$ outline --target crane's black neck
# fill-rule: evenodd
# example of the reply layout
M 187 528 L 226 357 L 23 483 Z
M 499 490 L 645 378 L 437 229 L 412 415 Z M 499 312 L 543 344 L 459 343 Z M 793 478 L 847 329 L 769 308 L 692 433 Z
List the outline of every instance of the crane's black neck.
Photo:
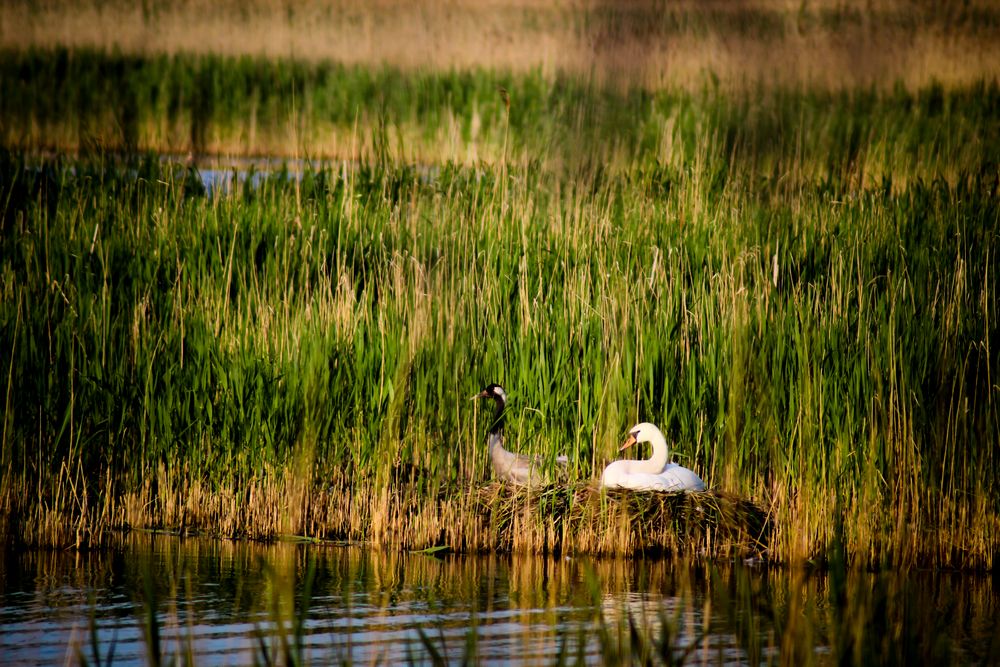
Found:
M 489 433 L 498 435 L 502 433 L 504 422 L 505 399 L 501 396 L 493 394 L 492 397 L 495 403 L 493 424 Z

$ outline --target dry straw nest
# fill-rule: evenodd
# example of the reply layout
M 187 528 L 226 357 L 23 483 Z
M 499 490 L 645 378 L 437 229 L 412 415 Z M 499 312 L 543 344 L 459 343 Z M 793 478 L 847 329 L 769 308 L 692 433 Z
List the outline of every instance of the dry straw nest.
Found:
M 686 493 L 633 492 L 622 490 L 601 490 L 595 482 L 561 484 L 529 489 L 495 481 L 477 488 L 475 500 L 479 516 L 494 548 L 503 551 L 560 552 L 583 552 L 604 555 L 626 555 L 640 552 L 709 557 L 765 557 L 769 522 L 765 512 L 751 501 L 720 492 Z

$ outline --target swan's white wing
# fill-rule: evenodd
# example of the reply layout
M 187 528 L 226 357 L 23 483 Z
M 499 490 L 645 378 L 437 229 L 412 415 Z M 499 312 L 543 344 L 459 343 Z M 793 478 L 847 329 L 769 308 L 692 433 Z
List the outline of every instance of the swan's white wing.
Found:
M 680 491 L 704 491 L 706 487 L 703 481 L 698 475 L 691 470 L 672 463 L 667 465 L 664 469 L 658 476 L 663 478 L 667 490 Z
M 619 483 L 619 487 L 639 491 L 669 491 L 680 490 L 673 487 L 671 481 L 664 478 L 662 475 L 649 473 L 632 473 L 623 478 Z

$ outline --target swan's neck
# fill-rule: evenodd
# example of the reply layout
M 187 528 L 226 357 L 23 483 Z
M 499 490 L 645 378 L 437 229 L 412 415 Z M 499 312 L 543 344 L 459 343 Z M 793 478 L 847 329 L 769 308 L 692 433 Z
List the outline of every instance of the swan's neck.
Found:
M 650 458 L 639 462 L 639 466 L 633 465 L 631 470 L 638 472 L 657 474 L 663 470 L 668 461 L 668 448 L 664 437 L 661 433 L 657 432 L 652 435 L 649 442 L 652 447 L 652 454 Z

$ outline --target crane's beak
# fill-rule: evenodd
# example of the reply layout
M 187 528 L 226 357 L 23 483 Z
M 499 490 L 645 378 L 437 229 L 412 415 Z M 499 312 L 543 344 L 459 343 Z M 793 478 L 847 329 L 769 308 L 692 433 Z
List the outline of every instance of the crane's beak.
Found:
M 468 398 L 469 401 L 473 401 L 480 398 L 484 398 L 488 396 L 488 393 L 484 390 Z
M 637 442 L 636 438 L 634 434 L 630 433 L 627 438 L 621 446 L 619 451 L 623 451 L 627 449 L 633 445 Z

